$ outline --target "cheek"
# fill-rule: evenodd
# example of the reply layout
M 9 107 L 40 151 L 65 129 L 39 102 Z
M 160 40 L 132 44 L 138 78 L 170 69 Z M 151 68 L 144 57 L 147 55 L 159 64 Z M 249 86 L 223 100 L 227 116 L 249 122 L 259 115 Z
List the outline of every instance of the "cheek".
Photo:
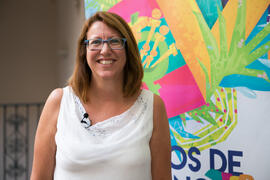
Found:
M 92 52 L 90 52 L 88 51 L 86 55 L 87 62 L 89 66 L 92 64 L 96 56 L 96 54 Z
M 127 59 L 126 52 L 124 52 L 119 56 L 121 57 L 123 62 L 125 62 L 123 64 L 125 65 L 127 61 Z

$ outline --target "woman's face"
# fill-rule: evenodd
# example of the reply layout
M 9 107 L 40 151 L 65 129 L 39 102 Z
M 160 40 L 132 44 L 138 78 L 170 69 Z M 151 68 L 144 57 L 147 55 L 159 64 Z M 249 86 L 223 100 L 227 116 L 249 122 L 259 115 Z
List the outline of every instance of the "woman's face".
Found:
M 104 43 L 102 49 L 98 50 L 92 50 L 91 51 L 89 47 L 86 48 L 87 54 L 86 53 L 87 62 L 92 72 L 92 78 L 95 78 L 96 80 L 101 79 L 109 79 L 122 80 L 124 74 L 123 70 L 126 63 L 126 56 L 125 47 L 121 49 L 114 49 L 116 50 L 111 49 L 108 43 Z M 92 24 L 87 33 L 87 40 L 92 39 L 99 39 L 106 40 L 112 38 L 122 38 L 120 34 L 114 29 L 108 26 L 104 23 L 100 21 L 97 21 Z

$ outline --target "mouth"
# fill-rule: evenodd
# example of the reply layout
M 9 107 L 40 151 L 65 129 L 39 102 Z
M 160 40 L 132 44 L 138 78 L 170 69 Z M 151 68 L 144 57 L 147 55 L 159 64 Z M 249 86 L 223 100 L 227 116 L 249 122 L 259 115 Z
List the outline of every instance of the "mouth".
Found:
M 112 60 L 101 60 L 97 62 L 104 65 L 111 64 L 114 62 Z
M 99 64 L 108 65 L 113 63 L 115 61 L 111 59 L 102 59 L 97 61 Z

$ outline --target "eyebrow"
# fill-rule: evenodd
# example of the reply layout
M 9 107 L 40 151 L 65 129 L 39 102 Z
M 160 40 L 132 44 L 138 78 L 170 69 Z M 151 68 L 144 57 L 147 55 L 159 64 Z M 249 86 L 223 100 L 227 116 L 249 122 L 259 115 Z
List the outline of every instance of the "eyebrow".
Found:
M 100 37 L 102 36 L 96 35 L 93 36 L 88 38 L 91 39 L 104 39 Z M 107 39 L 114 38 L 123 38 L 119 35 L 112 35 L 107 38 Z

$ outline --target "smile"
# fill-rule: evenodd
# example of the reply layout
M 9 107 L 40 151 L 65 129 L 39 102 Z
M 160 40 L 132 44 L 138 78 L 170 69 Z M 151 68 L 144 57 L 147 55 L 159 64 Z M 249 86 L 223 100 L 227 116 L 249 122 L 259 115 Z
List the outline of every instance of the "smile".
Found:
M 101 60 L 97 62 L 104 65 L 111 64 L 113 63 L 113 60 Z
M 106 60 L 102 60 L 98 62 L 101 64 L 112 64 L 114 62 L 111 60 L 107 61 L 109 60 L 104 61 Z

